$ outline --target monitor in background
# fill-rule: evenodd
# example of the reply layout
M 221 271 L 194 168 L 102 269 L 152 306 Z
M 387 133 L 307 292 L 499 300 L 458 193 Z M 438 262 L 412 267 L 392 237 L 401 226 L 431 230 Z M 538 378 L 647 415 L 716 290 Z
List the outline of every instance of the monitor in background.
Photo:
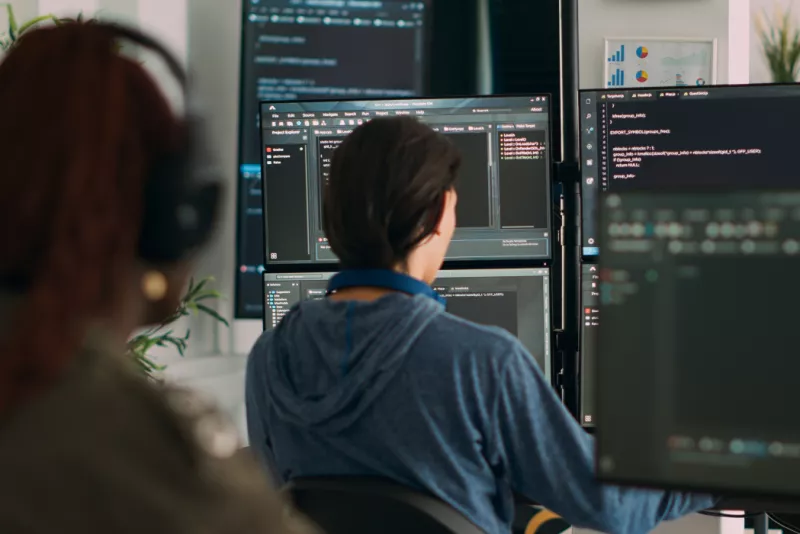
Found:
M 237 284 L 235 310 L 238 318 L 259 318 L 263 310 L 261 300 L 252 296 L 259 294 L 264 253 L 263 246 L 262 200 L 260 175 L 261 167 L 258 102 L 262 100 L 278 101 L 329 98 L 403 98 L 424 93 L 426 89 L 428 1 L 386 0 L 378 2 L 322 2 L 307 0 L 244 0 L 240 87 L 239 152 L 239 191 L 237 199 Z
M 597 346 L 604 363 L 596 368 L 596 416 L 600 476 L 614 482 L 685 488 L 720 493 L 800 497 L 800 416 L 796 404 L 800 363 L 796 350 L 800 343 L 797 306 L 800 301 L 800 191 L 719 192 L 680 194 L 665 192 L 623 192 L 604 196 L 601 226 L 605 246 L 600 261 L 602 319 Z
M 447 300 L 447 312 L 480 324 L 502 327 L 516 336 L 535 358 L 549 379 L 551 374 L 550 305 L 550 272 L 548 268 L 530 268 L 526 269 L 442 270 L 432 287 Z M 292 307 L 303 300 L 325 298 L 328 281 L 335 273 L 267 273 L 263 274 L 265 307 L 264 324 L 266 330 L 274 329 Z
M 580 386 L 580 413 L 579 420 L 584 427 L 594 427 L 594 390 L 595 368 L 597 364 L 596 351 L 596 336 L 600 319 L 600 277 L 599 266 L 594 264 L 584 264 L 582 268 L 581 319 L 581 341 L 579 374 Z
M 800 85 L 773 86 L 742 86 L 694 87 L 636 90 L 582 91 L 580 95 L 582 168 L 583 256 L 588 257 L 600 254 L 601 241 L 597 213 L 599 197 L 606 192 L 621 192 L 634 189 L 667 188 L 682 189 L 752 186 L 789 187 L 796 183 L 795 140 L 797 136 L 796 127 L 800 120 Z
M 461 150 L 463 157 L 462 169 L 456 186 L 458 191 L 457 228 L 446 261 L 492 261 L 547 260 L 551 254 L 551 212 L 550 185 L 551 159 L 549 147 L 550 121 L 547 95 L 515 97 L 482 97 L 451 99 L 417 99 L 364 101 L 272 102 L 262 103 L 262 151 L 267 270 L 290 270 L 301 264 L 334 265 L 337 261 L 322 230 L 322 199 L 334 150 L 353 129 L 366 121 L 381 117 L 414 116 L 450 138 Z

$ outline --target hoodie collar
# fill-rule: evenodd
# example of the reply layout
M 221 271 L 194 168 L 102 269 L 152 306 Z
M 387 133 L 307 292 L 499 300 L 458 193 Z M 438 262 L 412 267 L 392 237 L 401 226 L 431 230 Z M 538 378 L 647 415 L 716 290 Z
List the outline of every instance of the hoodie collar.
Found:
M 372 269 L 362 270 L 344 270 L 332 277 L 329 283 L 327 291 L 329 295 L 341 289 L 356 287 L 372 287 L 391 290 L 414 296 L 420 295 L 430 298 L 444 306 L 445 300 L 427 284 L 410 276 L 390 270 Z

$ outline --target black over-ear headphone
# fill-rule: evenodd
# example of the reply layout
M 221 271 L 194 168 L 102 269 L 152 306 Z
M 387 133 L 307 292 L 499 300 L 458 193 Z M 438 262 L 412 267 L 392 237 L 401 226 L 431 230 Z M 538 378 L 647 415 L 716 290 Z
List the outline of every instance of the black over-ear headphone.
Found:
M 128 41 L 159 54 L 182 88 L 184 100 L 185 138 L 177 151 L 159 155 L 148 172 L 143 200 L 143 217 L 138 249 L 139 259 L 154 265 L 173 263 L 186 257 L 207 241 L 212 234 L 221 202 L 223 179 L 206 143 L 203 122 L 192 101 L 188 77 L 178 60 L 162 45 L 154 39 L 136 30 L 116 24 L 96 23 L 108 29 L 115 39 Z

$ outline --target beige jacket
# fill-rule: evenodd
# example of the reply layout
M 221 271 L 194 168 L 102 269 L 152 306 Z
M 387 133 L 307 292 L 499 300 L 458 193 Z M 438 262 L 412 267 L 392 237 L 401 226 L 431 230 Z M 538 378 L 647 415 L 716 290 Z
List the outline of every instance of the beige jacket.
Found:
M 0 423 L 0 534 L 109 534 L 114 533 L 243 534 L 307 532 L 307 526 L 290 515 L 275 491 L 271 490 L 255 460 L 239 452 L 235 431 L 208 401 L 187 391 L 168 389 L 146 382 L 126 360 L 96 347 L 84 350 L 64 379 L 53 389 Z

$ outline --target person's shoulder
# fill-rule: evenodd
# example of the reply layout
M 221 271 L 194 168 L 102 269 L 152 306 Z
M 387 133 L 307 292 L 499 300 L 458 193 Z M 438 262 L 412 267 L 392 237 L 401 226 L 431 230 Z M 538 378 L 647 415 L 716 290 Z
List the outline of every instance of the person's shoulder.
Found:
M 309 316 L 318 316 L 322 313 L 325 313 L 330 307 L 330 303 L 325 299 L 303 301 L 293 306 L 289 311 L 274 328 L 265 330 L 258 338 L 251 349 L 249 356 L 249 361 L 258 360 L 264 360 L 270 354 L 273 341 L 276 337 L 284 337 L 301 323 L 308 320 Z
M 199 524 L 209 532 L 227 532 L 233 523 L 244 527 L 235 531 L 280 532 L 267 526 L 281 526 L 282 504 L 251 456 L 241 452 L 238 430 L 212 397 L 183 387 L 150 383 L 106 354 L 105 359 L 81 363 L 50 391 L 18 411 L 0 437 L 0 470 L 6 475 L 0 483 L 0 494 L 13 495 L 19 506 L 0 505 L 0 526 L 37 518 L 35 503 L 45 503 L 48 517 L 40 518 L 41 531 L 121 531 L 120 517 L 132 518 L 125 526 L 140 531 L 196 532 Z M 87 499 L 96 501 L 102 509 L 115 509 L 118 515 L 73 513 Z M 157 493 L 166 498 L 153 500 L 147 497 Z M 65 495 L 61 489 L 66 482 L 71 490 Z
M 453 351 L 482 357 L 506 359 L 512 354 L 525 354 L 526 350 L 519 340 L 505 329 L 498 327 L 479 324 L 448 313 L 443 313 L 434 320 L 426 332 L 428 339 L 447 345 Z
M 513 348 L 517 348 L 521 346 L 519 340 L 505 329 L 499 327 L 479 324 L 449 313 L 444 313 L 437 317 L 434 323 L 434 327 L 444 331 L 449 331 L 460 336 L 457 338 L 472 344 L 477 344 L 489 347 L 496 347 L 506 349 Z

